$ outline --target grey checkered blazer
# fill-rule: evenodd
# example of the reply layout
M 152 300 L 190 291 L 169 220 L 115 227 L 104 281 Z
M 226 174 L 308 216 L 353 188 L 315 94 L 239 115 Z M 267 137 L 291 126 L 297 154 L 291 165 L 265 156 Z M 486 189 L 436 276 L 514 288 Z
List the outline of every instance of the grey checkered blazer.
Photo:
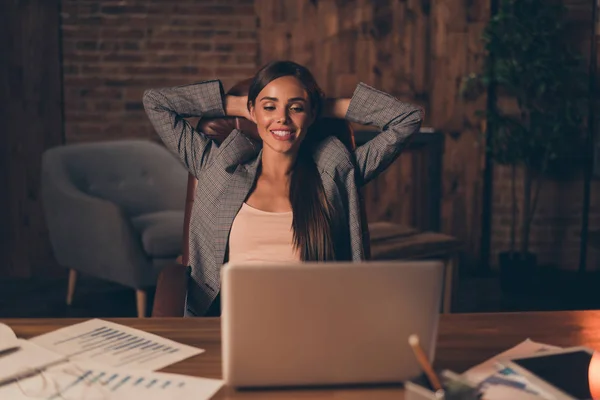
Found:
M 224 117 L 224 92 L 220 81 L 214 80 L 194 84 L 162 89 L 152 89 L 145 91 L 143 99 L 145 110 L 155 129 L 169 149 L 177 154 L 186 167 L 199 180 L 190 222 L 190 251 L 191 279 L 187 294 L 186 315 L 204 315 L 220 291 L 220 268 L 227 259 L 228 237 L 234 219 L 254 183 L 261 152 L 260 144 L 235 130 L 219 145 L 194 129 L 184 118 L 193 117 Z M 320 173 L 326 194 L 335 211 L 333 222 L 336 252 L 340 260 L 364 260 L 358 189 L 375 177 L 392 163 L 400 153 L 407 138 L 419 130 L 424 113 L 420 107 L 402 102 L 361 82 L 355 89 L 346 116 L 347 120 L 365 125 L 373 125 L 381 129 L 381 133 L 352 153 L 333 135 L 319 143 L 313 156 Z

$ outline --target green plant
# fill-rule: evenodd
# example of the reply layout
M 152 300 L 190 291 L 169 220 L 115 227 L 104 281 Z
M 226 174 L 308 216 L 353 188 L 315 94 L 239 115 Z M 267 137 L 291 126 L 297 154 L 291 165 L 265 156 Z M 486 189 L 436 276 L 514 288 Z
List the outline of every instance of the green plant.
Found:
M 523 187 L 520 254 L 524 255 L 528 252 L 530 229 L 540 194 L 542 179 L 552 168 L 557 169 L 576 158 L 581 150 L 587 96 L 585 63 L 582 57 L 572 50 L 575 46 L 567 31 L 565 23 L 566 9 L 563 4 L 546 0 L 501 0 L 498 13 L 492 17 L 485 29 L 483 36 L 486 52 L 483 71 L 469 75 L 462 80 L 461 96 L 467 100 L 472 100 L 491 87 L 496 88 L 496 96 L 488 109 L 480 113 L 486 120 L 489 155 L 495 162 L 512 166 L 511 196 L 512 200 L 512 211 L 510 252 L 514 254 L 517 220 L 516 169 L 520 166 L 524 168 L 524 183 Z

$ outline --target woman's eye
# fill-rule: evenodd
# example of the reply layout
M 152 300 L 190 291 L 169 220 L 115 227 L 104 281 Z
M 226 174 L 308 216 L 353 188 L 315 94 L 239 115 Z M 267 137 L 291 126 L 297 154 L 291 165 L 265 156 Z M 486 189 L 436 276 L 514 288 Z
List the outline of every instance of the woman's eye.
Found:
M 264 106 L 263 109 L 269 111 L 275 110 L 275 107 L 273 106 Z
M 291 110 L 295 112 L 303 112 L 305 108 L 297 106 L 296 107 L 292 107 Z

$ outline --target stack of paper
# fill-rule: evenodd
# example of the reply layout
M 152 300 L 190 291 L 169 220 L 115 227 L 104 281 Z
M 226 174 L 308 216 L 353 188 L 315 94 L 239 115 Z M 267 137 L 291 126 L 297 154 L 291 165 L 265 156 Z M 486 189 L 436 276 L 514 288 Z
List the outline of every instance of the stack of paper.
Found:
M 549 397 L 539 388 L 531 384 L 527 379 L 502 365 L 497 360 L 513 357 L 523 357 L 530 356 L 544 351 L 560 349 L 558 347 L 535 342 L 527 339 L 514 347 L 472 368 L 464 373 L 463 376 L 474 384 L 478 385 L 480 391 L 486 400 L 494 400 L 517 399 L 527 400 L 532 399 L 545 399 Z
M 12 383 L 0 386 L 0 399 L 27 399 L 36 398 L 59 399 L 123 399 L 138 396 L 148 400 L 178 399 L 183 398 L 210 399 L 224 383 L 220 380 L 199 378 L 172 374 L 151 372 L 201 353 L 205 350 L 186 345 L 132 328 L 99 319 L 92 319 L 27 340 L 17 339 L 12 329 L 0 323 L 0 350 L 20 346 L 19 350 L 0 357 L 0 381 L 12 378 Z

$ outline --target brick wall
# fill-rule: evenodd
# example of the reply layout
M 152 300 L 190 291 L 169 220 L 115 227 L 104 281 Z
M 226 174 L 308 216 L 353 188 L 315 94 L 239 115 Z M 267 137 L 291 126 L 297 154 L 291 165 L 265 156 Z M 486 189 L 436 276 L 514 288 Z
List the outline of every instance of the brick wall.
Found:
M 255 72 L 261 52 L 263 61 L 273 57 L 295 57 L 313 67 L 325 87 L 333 94 L 342 94 L 347 81 L 356 82 L 345 68 L 356 68 L 361 79 L 388 89 L 392 87 L 382 80 L 402 66 L 422 99 L 427 87 L 436 93 L 428 97 L 440 102 L 439 106 L 429 105 L 428 114 L 433 126 L 452 132 L 462 132 L 463 115 L 472 115 L 470 106 L 455 101 L 456 77 L 473 69 L 478 63 L 480 52 L 479 33 L 485 23 L 486 8 L 480 5 L 476 22 L 467 24 L 469 32 L 467 41 L 462 25 L 446 10 L 463 10 L 450 0 L 436 3 L 432 13 L 448 19 L 447 26 L 438 22 L 433 41 L 445 49 L 451 44 L 471 43 L 446 53 L 464 56 L 445 59 L 445 54 L 417 54 L 424 62 L 423 67 L 412 70 L 400 61 L 386 66 L 384 52 L 397 45 L 388 42 L 397 36 L 363 38 L 357 42 L 357 49 L 368 48 L 368 57 L 354 47 L 355 37 L 329 33 L 353 24 L 355 20 L 342 14 L 371 15 L 378 6 L 366 0 L 337 9 L 334 1 L 311 2 L 300 0 L 284 3 L 274 1 L 257 3 L 257 12 L 283 14 L 294 23 L 286 27 L 281 16 L 273 24 L 282 35 L 274 34 L 267 17 L 262 19 L 263 45 L 259 52 L 257 19 L 253 0 L 142 0 L 120 1 L 62 0 L 62 17 L 65 126 L 67 143 L 137 137 L 157 138 L 142 109 L 141 98 L 144 89 L 151 87 L 177 85 L 217 77 L 222 79 L 226 87 Z M 554 263 L 568 269 L 575 269 L 578 264 L 582 193 L 581 179 L 565 182 L 545 181 L 531 235 L 531 250 L 537 252 L 542 263 Z M 443 223 L 446 231 L 465 239 L 474 260 L 479 238 L 479 229 L 464 222 L 478 219 L 480 171 L 472 162 L 464 163 L 474 155 L 472 135 L 448 135 L 444 173 Z M 510 171 L 501 166 L 495 168 L 492 231 L 492 265 L 497 260 L 497 253 L 508 248 L 510 216 Z M 593 182 L 589 229 L 600 229 L 600 182 Z M 575 12 L 572 17 L 582 27 L 589 26 L 589 1 L 568 0 Z M 406 14 L 420 16 L 413 30 L 415 40 L 423 37 L 419 30 L 429 26 L 429 17 L 417 5 L 410 3 L 418 10 Z M 600 251 L 589 248 L 588 266 L 591 270 L 600 260 Z M 465 21 L 472 21 L 477 7 L 464 11 Z M 347 62 L 344 56 L 357 53 L 356 63 Z M 394 29 L 407 29 L 413 25 L 400 24 Z M 412 36 L 404 34 L 397 37 L 411 41 Z M 392 15 L 385 10 L 376 15 Z M 310 11 L 318 4 L 319 12 Z M 337 79 L 327 81 L 333 74 Z M 412 48 L 405 44 L 405 52 Z M 302 16 L 304 23 L 297 23 Z
M 568 270 L 574 270 L 578 268 L 580 251 L 581 215 L 583 196 L 583 183 L 581 178 L 573 178 L 565 180 L 559 180 L 543 178 L 537 209 L 531 226 L 530 241 L 530 251 L 536 253 L 540 264 L 556 266 Z M 511 176 L 510 167 L 500 165 L 494 168 L 494 194 L 493 198 L 491 258 L 492 264 L 496 264 L 498 259 L 498 253 L 509 249 L 510 240 L 511 196 L 510 188 Z M 589 230 L 600 230 L 600 182 L 593 182 L 591 192 L 591 204 L 589 218 Z M 522 170 L 518 170 L 516 182 L 518 214 L 518 221 L 521 222 L 521 205 L 523 190 Z M 596 269 L 600 259 L 600 251 L 588 247 L 588 257 L 587 268 L 591 270 Z M 520 238 L 520 225 L 517 223 L 517 250 Z
M 157 138 L 146 117 L 141 102 L 143 91 L 148 88 L 178 85 L 217 77 L 222 79 L 226 89 L 238 80 L 252 75 L 256 69 L 258 52 L 257 33 L 257 20 L 254 10 L 254 0 L 206 0 L 202 1 L 142 0 L 118 1 L 62 0 L 61 31 L 62 35 L 65 114 L 65 131 L 67 143 L 138 137 Z

